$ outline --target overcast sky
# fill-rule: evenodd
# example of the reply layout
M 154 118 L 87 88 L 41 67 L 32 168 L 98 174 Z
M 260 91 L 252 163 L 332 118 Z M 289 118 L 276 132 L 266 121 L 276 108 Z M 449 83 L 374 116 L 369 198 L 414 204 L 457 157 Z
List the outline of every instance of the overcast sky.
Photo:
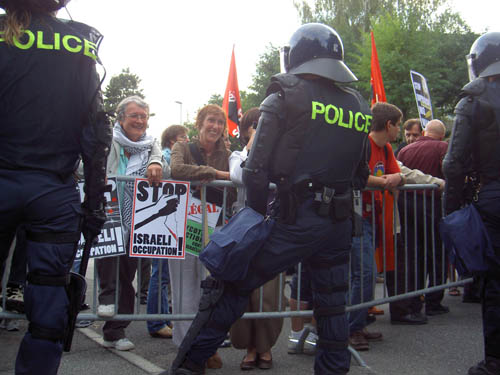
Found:
M 299 25 L 297 13 L 290 0 L 191 0 L 181 1 L 147 0 L 136 1 L 126 0 L 72 0 L 68 8 L 74 20 L 85 22 L 97 28 L 104 36 L 99 53 L 107 71 L 108 78 L 119 73 L 125 66 L 142 79 L 141 85 L 147 100 L 156 116 L 150 119 L 150 131 L 158 135 L 168 125 L 180 122 L 180 106 L 176 101 L 182 102 L 183 122 L 188 117 L 192 122 L 195 118 L 197 109 L 207 102 L 211 95 L 215 93 L 223 95 L 228 76 L 232 47 L 234 43 L 237 72 L 240 89 L 244 89 L 250 85 L 258 57 L 270 42 L 277 46 L 284 44 Z M 64 16 L 65 12 L 61 11 L 59 16 Z
M 150 132 L 158 136 L 166 126 L 180 122 L 180 106 L 176 101 L 182 102 L 183 121 L 194 119 L 197 110 L 215 93 L 224 94 L 229 68 L 232 46 L 235 45 L 236 64 L 240 89 L 245 89 L 251 84 L 256 62 L 269 43 L 279 47 L 286 43 L 299 24 L 298 15 L 292 0 L 125 0 L 73 0 L 67 5 L 73 19 L 96 27 L 104 36 L 99 53 L 107 71 L 106 86 L 112 76 L 120 73 L 123 68 L 127 67 L 142 79 L 141 86 L 152 111 L 157 115 L 150 120 Z M 500 31 L 500 0 L 452 0 L 453 6 L 477 33 L 488 28 L 492 31 Z M 69 18 L 63 9 L 58 15 L 63 18 Z

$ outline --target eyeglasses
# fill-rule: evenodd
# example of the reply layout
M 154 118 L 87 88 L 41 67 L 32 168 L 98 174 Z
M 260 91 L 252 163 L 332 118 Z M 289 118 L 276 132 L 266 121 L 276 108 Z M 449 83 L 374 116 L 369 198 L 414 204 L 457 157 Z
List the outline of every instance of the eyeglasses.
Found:
M 137 119 L 143 120 L 147 120 L 149 117 L 149 115 L 148 115 L 133 113 L 134 114 L 130 114 L 124 115 L 128 118 L 130 118 L 134 120 L 139 120 Z

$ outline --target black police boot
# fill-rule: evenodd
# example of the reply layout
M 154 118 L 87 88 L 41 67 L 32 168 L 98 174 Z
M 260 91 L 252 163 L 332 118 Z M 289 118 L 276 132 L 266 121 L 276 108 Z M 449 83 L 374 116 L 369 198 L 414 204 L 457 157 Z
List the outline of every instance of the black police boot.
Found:
M 491 357 L 486 357 L 486 360 L 480 362 L 476 365 L 470 368 L 467 375 L 500 375 L 500 359 L 495 358 Z

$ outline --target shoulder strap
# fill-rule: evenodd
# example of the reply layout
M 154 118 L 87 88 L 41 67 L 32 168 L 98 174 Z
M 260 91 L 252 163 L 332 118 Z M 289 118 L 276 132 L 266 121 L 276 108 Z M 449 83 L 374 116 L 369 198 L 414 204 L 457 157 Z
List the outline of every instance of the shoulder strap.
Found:
M 206 165 L 199 149 L 194 142 L 191 142 L 188 144 L 191 154 L 198 165 Z
M 367 155 L 367 160 L 369 161 L 371 158 L 371 154 L 372 150 L 371 146 L 371 142 L 368 138 Z M 387 145 L 384 145 L 384 152 L 386 161 L 388 161 L 388 149 Z

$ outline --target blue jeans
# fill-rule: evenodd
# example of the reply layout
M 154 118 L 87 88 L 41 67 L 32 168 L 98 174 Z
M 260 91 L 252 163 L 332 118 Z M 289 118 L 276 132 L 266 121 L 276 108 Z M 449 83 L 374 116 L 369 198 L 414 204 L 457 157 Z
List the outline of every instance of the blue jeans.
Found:
M 153 259 L 152 264 L 152 273 L 149 284 L 149 290 L 147 300 L 147 314 L 168 314 L 169 310 L 168 297 L 168 291 L 167 287 L 170 282 L 168 264 L 168 259 Z M 147 326 L 150 333 L 157 332 L 171 322 L 164 320 L 159 320 L 157 321 L 147 321 Z M 160 265 L 161 263 L 161 299 L 159 302 L 159 285 Z
M 353 305 L 373 300 L 374 255 L 372 222 L 371 218 L 363 218 L 363 237 L 353 237 L 351 252 L 351 288 L 350 292 L 351 299 L 350 304 Z M 366 320 L 368 313 L 368 308 L 357 310 L 349 313 L 349 329 L 350 333 L 361 330 L 366 327 Z

